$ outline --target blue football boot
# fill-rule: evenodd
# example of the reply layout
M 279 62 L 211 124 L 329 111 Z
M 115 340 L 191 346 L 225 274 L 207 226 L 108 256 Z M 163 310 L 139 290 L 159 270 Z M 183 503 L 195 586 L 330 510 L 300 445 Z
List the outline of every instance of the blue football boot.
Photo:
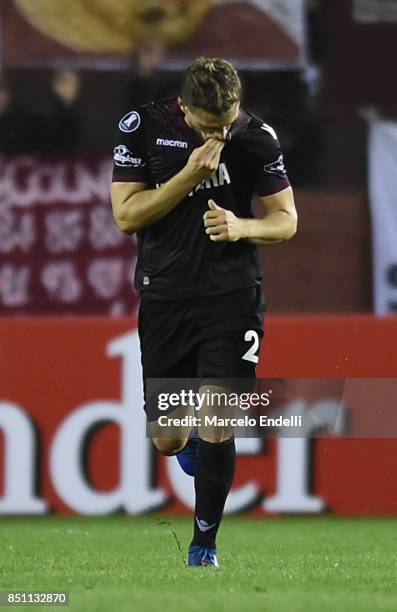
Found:
M 219 568 L 217 557 L 217 553 L 216 549 L 211 548 L 207 548 L 195 545 L 191 545 L 189 549 L 188 556 L 188 567 L 209 566 Z
M 193 477 L 196 475 L 198 462 L 198 448 L 199 440 L 195 437 L 191 437 L 188 441 L 184 448 L 180 452 L 175 455 L 177 459 L 179 464 L 185 473 Z

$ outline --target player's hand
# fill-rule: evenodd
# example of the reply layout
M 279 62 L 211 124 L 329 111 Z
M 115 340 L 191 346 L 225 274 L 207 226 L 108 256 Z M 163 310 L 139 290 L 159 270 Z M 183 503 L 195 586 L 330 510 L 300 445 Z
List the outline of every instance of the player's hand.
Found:
M 208 201 L 209 210 L 203 215 L 205 230 L 212 241 L 227 241 L 234 242 L 244 237 L 243 234 L 243 220 L 236 217 L 232 211 L 223 208 L 217 205 L 212 199 Z
M 185 170 L 191 177 L 195 179 L 198 183 L 210 177 L 219 166 L 220 158 L 222 150 L 225 145 L 224 141 L 217 140 L 212 138 L 208 140 L 201 146 L 193 150 L 186 165 Z

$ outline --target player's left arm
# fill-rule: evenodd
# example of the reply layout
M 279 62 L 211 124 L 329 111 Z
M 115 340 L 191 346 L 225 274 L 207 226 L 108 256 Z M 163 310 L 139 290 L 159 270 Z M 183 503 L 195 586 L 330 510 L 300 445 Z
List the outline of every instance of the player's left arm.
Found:
M 233 242 L 244 239 L 252 243 L 262 245 L 273 244 L 287 240 L 293 237 L 297 229 L 297 217 L 292 188 L 288 187 L 274 194 L 260 198 L 264 205 L 266 214 L 263 218 L 247 219 L 236 217 L 232 211 L 220 207 L 212 199 L 208 202 L 210 210 L 204 214 L 204 222 L 205 230 L 212 241 L 229 241 Z
M 272 244 L 288 240 L 294 236 L 297 230 L 298 217 L 294 201 L 293 189 L 289 186 L 281 191 L 271 195 L 259 197 L 264 206 L 267 215 L 262 218 L 256 219 L 241 219 L 242 223 L 242 237 L 252 243 L 261 245 Z
M 265 208 L 265 217 L 257 219 L 236 217 L 232 211 L 221 208 L 212 200 L 208 202 L 210 210 L 204 214 L 205 231 L 213 242 L 246 240 L 252 243 L 261 245 L 278 243 L 290 239 L 297 231 L 297 214 L 294 202 L 293 192 L 288 179 L 283 159 L 283 155 L 275 131 L 267 124 L 257 118 L 252 117 L 249 127 L 240 137 L 239 142 L 240 149 L 245 158 L 250 169 L 253 190 L 259 197 Z

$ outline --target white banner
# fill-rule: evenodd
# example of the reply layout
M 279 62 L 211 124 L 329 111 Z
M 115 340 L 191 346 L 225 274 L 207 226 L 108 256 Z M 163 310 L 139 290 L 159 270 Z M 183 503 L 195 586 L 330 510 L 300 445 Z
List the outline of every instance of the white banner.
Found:
M 370 126 L 369 149 L 369 190 L 372 221 L 373 243 L 374 302 L 375 313 L 380 315 L 397 314 L 397 122 L 380 120 L 374 120 Z
M 397 22 L 397 0 L 354 0 L 353 10 L 354 14 L 354 19 L 359 22 L 368 23 Z

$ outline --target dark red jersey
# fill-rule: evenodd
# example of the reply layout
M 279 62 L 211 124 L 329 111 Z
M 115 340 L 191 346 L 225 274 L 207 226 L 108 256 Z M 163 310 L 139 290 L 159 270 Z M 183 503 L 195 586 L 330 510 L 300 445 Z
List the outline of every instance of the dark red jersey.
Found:
M 135 275 L 135 287 L 148 297 L 160 299 L 188 298 L 220 294 L 259 284 L 262 279 L 256 246 L 243 240 L 235 242 L 213 242 L 205 232 L 202 215 L 208 210 L 208 200 L 212 199 L 219 205 L 234 212 L 237 217 L 252 218 L 251 201 L 254 195 L 264 196 L 273 194 L 289 186 L 281 150 L 274 130 L 261 120 L 242 109 L 229 131 L 227 142 L 221 154 L 219 166 L 212 176 L 198 185 L 166 216 L 138 232 L 138 259 Z M 124 116 L 120 122 L 114 154 L 113 182 L 144 182 L 149 190 L 158 188 L 175 175 L 184 167 L 193 149 L 203 144 L 199 135 L 187 125 L 176 99 L 167 99 L 142 106 Z

